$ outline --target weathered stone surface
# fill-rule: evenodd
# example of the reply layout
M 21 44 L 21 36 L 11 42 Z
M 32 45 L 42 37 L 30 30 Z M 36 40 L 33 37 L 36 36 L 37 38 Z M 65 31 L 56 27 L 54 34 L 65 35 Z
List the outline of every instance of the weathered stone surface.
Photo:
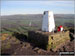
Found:
M 42 53 L 42 51 L 44 50 L 41 49 L 37 50 L 37 53 Z
M 70 40 L 69 33 L 69 31 L 63 32 L 52 33 L 39 31 L 29 31 L 28 35 L 29 33 L 29 35 L 28 39 L 37 46 L 43 48 L 47 50 L 53 49 L 55 52 L 57 49 L 58 48 L 64 43 L 65 43 L 65 42 Z
M 36 51 L 40 48 L 37 47 L 32 50 Z
M 24 43 L 24 45 L 23 43 L 24 47 L 29 48 L 31 45 L 28 43 Z

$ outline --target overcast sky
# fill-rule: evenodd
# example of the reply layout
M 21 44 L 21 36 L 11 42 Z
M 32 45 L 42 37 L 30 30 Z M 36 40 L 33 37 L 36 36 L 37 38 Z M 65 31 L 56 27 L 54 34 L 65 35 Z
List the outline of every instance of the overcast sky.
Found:
M 74 1 L 1 1 L 1 15 L 6 15 L 19 14 L 41 14 L 45 11 L 48 11 L 49 10 L 54 12 L 54 14 L 74 14 Z

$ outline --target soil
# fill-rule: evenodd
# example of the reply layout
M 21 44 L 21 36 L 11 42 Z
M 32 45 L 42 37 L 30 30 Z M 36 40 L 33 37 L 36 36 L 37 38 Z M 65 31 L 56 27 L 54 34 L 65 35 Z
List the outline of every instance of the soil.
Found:
M 11 44 L 11 48 L 5 50 L 1 50 L 1 55 L 59 55 L 60 52 L 74 52 L 74 47 L 75 49 L 74 44 L 74 38 L 72 41 L 68 42 L 63 46 L 55 52 L 51 50 L 49 51 L 47 51 L 36 46 L 32 43 L 30 43 L 30 42 L 26 40 L 22 42 L 21 40 L 19 44 Z M 73 53 L 72 55 L 74 55 Z
M 15 45 L 11 45 L 13 46 L 9 49 L 5 50 L 2 51 L 2 55 L 58 55 L 60 51 L 61 52 L 65 52 L 63 51 L 68 52 L 74 52 L 74 47 L 73 43 L 74 45 L 74 40 L 71 42 L 67 43 L 67 45 L 65 45 L 61 48 L 55 52 L 51 51 L 52 50 L 48 51 L 44 50 L 40 48 L 37 48 L 39 49 L 35 51 L 34 49 L 37 47 L 33 47 L 31 44 L 29 47 L 26 47 L 24 44 L 27 43 L 27 45 L 31 43 L 24 42 L 26 43 L 22 44 L 24 43 L 22 43 Z

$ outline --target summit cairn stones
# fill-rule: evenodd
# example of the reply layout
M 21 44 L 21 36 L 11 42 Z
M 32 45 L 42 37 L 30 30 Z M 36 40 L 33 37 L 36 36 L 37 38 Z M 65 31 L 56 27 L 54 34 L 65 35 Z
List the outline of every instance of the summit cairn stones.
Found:
M 29 31 L 28 33 L 28 37 L 29 41 L 33 43 L 37 46 L 46 50 L 48 50 L 52 49 L 54 51 L 58 50 L 57 49 L 68 41 L 70 40 L 69 33 L 69 31 L 63 32 L 59 32 L 51 34 L 50 32 L 46 32 L 38 31 Z

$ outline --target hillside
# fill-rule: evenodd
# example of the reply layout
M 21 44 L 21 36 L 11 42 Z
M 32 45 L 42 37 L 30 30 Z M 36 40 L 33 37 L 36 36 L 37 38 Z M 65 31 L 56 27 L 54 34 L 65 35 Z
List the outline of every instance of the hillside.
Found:
M 2 53 L 0 54 L 5 55 L 18 55 L 16 54 L 21 55 L 47 55 L 45 54 L 49 55 L 53 54 L 51 55 L 55 54 L 56 55 L 57 54 L 61 51 L 74 51 L 74 45 L 73 47 L 75 35 L 74 34 L 74 28 L 73 30 L 74 24 L 74 15 L 70 14 L 65 14 L 67 15 L 63 14 L 56 14 L 54 15 L 56 26 L 56 27 L 60 25 L 62 25 L 66 27 L 64 28 L 70 31 L 70 34 L 72 38 L 71 42 L 66 43 L 66 45 L 65 45 L 56 52 L 51 51 L 47 52 L 47 51 L 36 46 L 35 45 L 35 44 L 30 43 L 28 39 L 27 40 L 28 36 L 28 31 L 35 30 L 33 31 L 41 29 L 43 15 L 41 14 L 31 14 L 27 15 L 16 15 L 2 16 L 1 16 L 0 20 L 1 18 L 1 32 L 0 30 L 1 36 L 1 41 L 2 39 L 1 44 L 1 48 L 0 48 Z M 31 26 L 29 26 L 29 24 L 31 21 Z M 71 26 L 71 30 L 70 28 Z
M 29 19 L 34 20 L 32 19 L 38 20 L 42 19 L 43 15 L 41 14 L 31 14 L 23 15 L 20 14 L 16 15 L 11 15 L 1 16 L 1 19 L 9 19 L 13 20 L 14 19 Z M 59 18 L 60 19 L 74 19 L 74 14 L 54 14 L 55 19 Z
M 13 24 L 18 24 L 24 25 L 28 26 L 30 22 L 31 22 L 33 26 L 36 26 L 41 27 L 42 23 L 42 21 L 43 15 L 41 14 L 30 14 L 26 15 L 15 15 L 1 16 L 0 20 L 1 18 L 1 22 L 2 26 Z M 74 14 L 55 14 L 54 17 L 56 25 L 56 26 L 61 25 L 69 26 L 70 27 L 74 27 Z M 18 23 L 18 22 L 19 22 L 20 23 Z

